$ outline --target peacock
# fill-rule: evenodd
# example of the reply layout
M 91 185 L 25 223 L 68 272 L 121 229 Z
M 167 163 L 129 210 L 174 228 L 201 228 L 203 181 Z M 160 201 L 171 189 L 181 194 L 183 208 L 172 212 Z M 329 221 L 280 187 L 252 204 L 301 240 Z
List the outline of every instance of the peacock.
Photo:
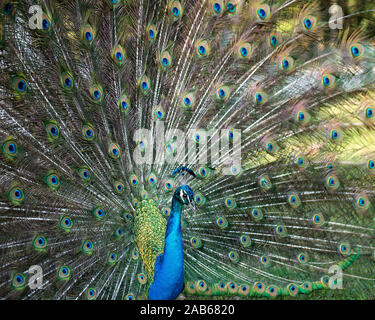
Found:
M 118 299 L 123 300 L 230 299 L 374 299 L 375 277 L 375 36 L 375 5 L 370 1 L 255 0 L 0 0 L 0 299 Z

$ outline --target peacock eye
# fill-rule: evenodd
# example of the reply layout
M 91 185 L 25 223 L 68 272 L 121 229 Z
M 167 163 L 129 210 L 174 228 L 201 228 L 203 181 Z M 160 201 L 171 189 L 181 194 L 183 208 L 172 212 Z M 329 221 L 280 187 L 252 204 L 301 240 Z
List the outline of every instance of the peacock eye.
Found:
M 183 196 L 183 198 L 187 198 L 187 194 L 184 193 Z

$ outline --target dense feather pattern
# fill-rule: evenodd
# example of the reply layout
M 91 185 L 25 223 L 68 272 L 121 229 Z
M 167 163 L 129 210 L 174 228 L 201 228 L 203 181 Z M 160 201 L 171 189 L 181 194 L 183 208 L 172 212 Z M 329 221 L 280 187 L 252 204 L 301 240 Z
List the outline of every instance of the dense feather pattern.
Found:
M 229 297 L 373 298 L 375 257 L 374 172 L 375 53 L 374 42 L 374 6 L 362 4 L 350 6 L 344 3 L 343 30 L 330 29 L 327 3 L 323 1 L 274 1 L 212 0 L 172 1 L 120 0 L 8 1 L 1 2 L 0 47 L 0 139 L 1 145 L 0 174 L 0 297 L 6 299 L 142 299 L 148 297 L 148 290 L 154 278 L 155 262 L 164 249 L 165 232 L 175 189 L 188 184 L 193 191 L 197 210 L 184 206 L 181 219 L 185 288 L 180 298 Z M 344 270 L 343 290 L 330 290 L 328 269 L 337 264 Z M 28 285 L 29 267 L 37 264 L 43 269 L 43 289 L 31 289 Z M 29 8 L 39 4 L 43 14 L 38 28 L 31 28 Z M 229 150 L 239 142 L 242 146 L 238 158 Z M 180 135 L 191 145 L 183 151 Z M 205 149 L 210 157 L 205 161 Z

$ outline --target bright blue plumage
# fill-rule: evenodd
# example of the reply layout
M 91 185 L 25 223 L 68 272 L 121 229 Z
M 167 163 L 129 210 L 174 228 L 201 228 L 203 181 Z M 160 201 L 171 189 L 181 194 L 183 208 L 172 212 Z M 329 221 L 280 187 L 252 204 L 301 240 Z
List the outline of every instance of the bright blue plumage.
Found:
M 148 298 L 151 300 L 168 300 L 177 298 L 183 289 L 184 285 L 184 264 L 183 249 L 181 227 L 181 217 L 183 204 L 190 204 L 194 205 L 194 194 L 191 188 L 184 184 L 175 191 L 172 201 L 172 206 L 166 229 L 164 253 L 163 255 L 159 255 L 155 263 L 155 270 L 154 281 L 149 290 Z

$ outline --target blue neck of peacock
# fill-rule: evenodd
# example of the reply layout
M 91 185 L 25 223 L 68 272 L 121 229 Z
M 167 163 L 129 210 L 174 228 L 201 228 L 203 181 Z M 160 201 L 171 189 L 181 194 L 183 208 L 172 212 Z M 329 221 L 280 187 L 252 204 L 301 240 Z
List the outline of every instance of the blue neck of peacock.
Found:
M 182 207 L 183 205 L 176 199 L 178 198 L 173 197 L 171 210 L 167 225 L 165 239 L 165 245 L 164 254 L 167 254 L 169 248 L 168 247 L 170 243 L 170 240 L 173 240 L 174 245 L 173 248 L 176 249 L 176 242 L 177 240 L 179 244 L 180 242 L 181 252 L 182 250 L 182 244 L 181 221 Z
M 172 206 L 166 229 L 164 251 L 163 255 L 159 255 L 155 264 L 155 275 L 153 284 L 150 287 L 148 297 L 153 300 L 158 299 L 158 300 L 175 299 L 180 294 L 183 289 L 184 283 L 184 263 L 181 224 L 182 204 L 173 196 L 172 202 Z

